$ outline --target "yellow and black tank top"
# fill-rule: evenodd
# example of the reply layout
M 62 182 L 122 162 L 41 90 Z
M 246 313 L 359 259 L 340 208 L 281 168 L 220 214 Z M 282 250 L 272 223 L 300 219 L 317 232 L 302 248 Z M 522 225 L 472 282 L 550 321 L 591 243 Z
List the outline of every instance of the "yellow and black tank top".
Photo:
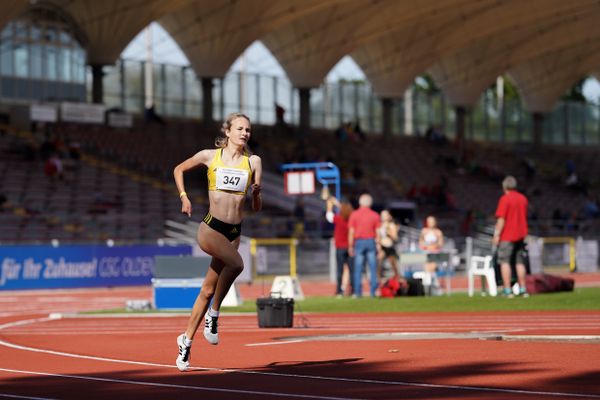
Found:
M 214 156 L 208 167 L 207 173 L 208 181 L 208 191 L 221 191 L 241 195 L 245 195 L 252 180 L 252 171 L 247 151 L 243 154 L 241 162 L 235 166 L 227 166 L 223 164 L 222 157 L 223 149 L 221 148 L 216 151 Z

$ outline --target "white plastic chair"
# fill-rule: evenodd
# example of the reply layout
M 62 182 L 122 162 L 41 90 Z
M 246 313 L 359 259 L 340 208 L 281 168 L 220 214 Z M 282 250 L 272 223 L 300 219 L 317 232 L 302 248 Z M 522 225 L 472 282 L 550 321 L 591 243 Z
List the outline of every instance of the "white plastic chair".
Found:
M 492 264 L 492 256 L 471 256 L 471 264 L 468 273 L 468 295 L 473 297 L 474 291 L 474 275 L 485 277 L 488 291 L 491 296 L 497 296 L 497 286 L 495 276 L 495 271 Z

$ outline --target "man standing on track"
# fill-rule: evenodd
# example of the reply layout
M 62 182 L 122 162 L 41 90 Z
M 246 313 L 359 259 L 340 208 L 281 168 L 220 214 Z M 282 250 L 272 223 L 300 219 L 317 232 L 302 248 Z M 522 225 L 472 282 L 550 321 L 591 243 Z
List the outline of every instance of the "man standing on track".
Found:
M 504 288 L 504 295 L 508 297 L 513 297 L 511 289 L 511 280 L 512 274 L 511 265 L 516 265 L 516 270 L 521 296 L 528 297 L 526 289 L 525 244 L 524 240 L 528 233 L 527 216 L 528 201 L 526 197 L 517 191 L 517 180 L 512 176 L 507 176 L 503 181 L 502 186 L 505 194 L 500 198 L 496 213 L 497 221 L 494 232 L 493 243 L 497 247 L 498 255 L 498 261 L 501 265 L 501 271 Z
M 354 297 L 362 297 L 362 271 L 365 261 L 368 263 L 370 276 L 370 291 L 371 297 L 375 297 L 375 292 L 378 286 L 377 273 L 377 262 L 376 253 L 380 245 L 379 228 L 381 223 L 379 214 L 371 209 L 373 200 L 370 194 L 362 194 L 359 198 L 359 208 L 353 212 L 350 216 L 348 224 L 349 228 L 348 241 L 349 256 L 354 257 L 354 275 L 353 279 Z

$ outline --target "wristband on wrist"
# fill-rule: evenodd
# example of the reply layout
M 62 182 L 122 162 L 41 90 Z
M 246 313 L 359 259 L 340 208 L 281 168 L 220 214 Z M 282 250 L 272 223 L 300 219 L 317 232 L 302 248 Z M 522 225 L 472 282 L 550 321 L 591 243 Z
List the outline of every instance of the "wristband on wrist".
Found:
M 179 198 L 183 198 L 183 196 L 187 196 L 187 193 L 185 191 L 181 191 L 183 192 L 180 192 L 179 196 L 181 197 Z

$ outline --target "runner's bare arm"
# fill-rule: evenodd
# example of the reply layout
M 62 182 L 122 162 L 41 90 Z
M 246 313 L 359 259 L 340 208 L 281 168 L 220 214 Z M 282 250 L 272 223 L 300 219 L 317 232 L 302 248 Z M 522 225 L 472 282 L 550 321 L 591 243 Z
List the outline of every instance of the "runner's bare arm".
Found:
M 494 232 L 493 239 L 492 241 L 494 245 L 497 245 L 500 241 L 500 236 L 503 230 L 505 223 L 505 219 L 501 217 L 497 219 L 497 221 Z
M 181 212 L 186 214 L 191 217 L 192 208 L 191 203 L 185 191 L 184 177 L 184 173 L 189 170 L 197 167 L 201 165 L 205 165 L 207 166 L 214 155 L 215 150 L 202 150 L 184 161 L 175 167 L 173 173 L 175 181 L 182 203 L 182 208 Z
M 253 170 L 252 198 L 252 209 L 255 211 L 260 211 L 262 208 L 261 185 L 262 173 L 262 163 L 260 157 L 253 155 L 250 158 L 250 162 L 252 166 Z
M 354 229 L 353 227 L 349 227 L 348 236 L 348 252 L 350 257 L 353 257 L 354 255 Z
M 390 238 L 394 241 L 398 240 L 398 229 L 399 229 L 396 223 L 394 222 L 393 222 L 388 225 L 387 233 Z

